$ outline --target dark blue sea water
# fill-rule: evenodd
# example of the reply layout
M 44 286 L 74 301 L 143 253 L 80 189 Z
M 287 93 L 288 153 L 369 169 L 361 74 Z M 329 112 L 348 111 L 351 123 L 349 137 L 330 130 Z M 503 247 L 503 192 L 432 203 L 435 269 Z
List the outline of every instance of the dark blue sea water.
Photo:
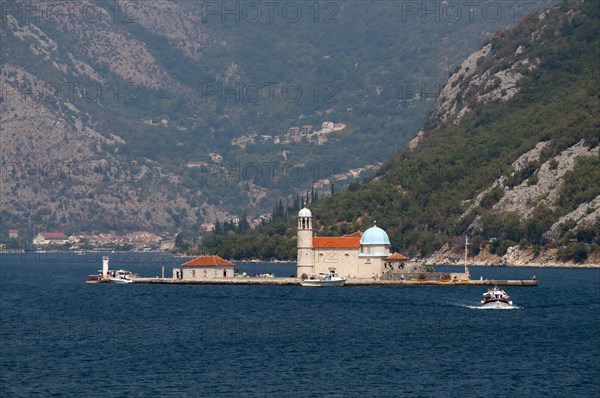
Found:
M 503 268 L 472 268 L 473 278 L 530 278 L 534 273 L 539 280 L 538 288 L 507 287 L 518 310 L 475 310 L 484 289 L 480 287 L 374 287 L 304 288 L 292 286 L 197 286 L 84 284 L 86 276 L 100 268 L 100 258 L 66 255 L 2 255 L 0 265 L 1 342 L 0 347 L 0 396 L 67 396 L 96 397 L 148 396 L 367 397 L 431 396 L 481 397 L 491 393 L 498 397 L 529 396 L 599 396 L 600 390 L 600 270 Z M 110 268 L 126 268 L 146 276 L 160 275 L 163 263 L 169 276 L 176 260 L 159 254 L 118 254 Z M 292 265 L 250 264 L 237 267 L 249 273 L 274 271 L 278 276 L 287 276 L 295 271 Z

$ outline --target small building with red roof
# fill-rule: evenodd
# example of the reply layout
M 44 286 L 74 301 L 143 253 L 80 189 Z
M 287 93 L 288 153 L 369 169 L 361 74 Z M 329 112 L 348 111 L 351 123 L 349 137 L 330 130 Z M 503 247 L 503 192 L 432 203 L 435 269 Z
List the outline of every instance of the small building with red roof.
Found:
M 37 246 L 58 245 L 63 245 L 68 243 L 68 237 L 64 233 L 60 232 L 40 232 L 33 240 L 33 245 Z
M 409 259 L 405 256 L 399 253 L 396 252 L 386 258 L 385 260 L 391 262 L 405 261 Z
M 227 278 L 232 278 L 234 274 L 234 264 L 216 255 L 203 255 L 195 258 L 181 265 L 180 268 L 174 268 L 173 273 L 173 278 L 184 281 L 189 279 L 189 281 L 210 279 Z
M 399 253 L 396 252 L 386 258 L 385 259 L 385 264 L 384 266 L 385 270 L 403 270 L 408 259 L 407 257 Z

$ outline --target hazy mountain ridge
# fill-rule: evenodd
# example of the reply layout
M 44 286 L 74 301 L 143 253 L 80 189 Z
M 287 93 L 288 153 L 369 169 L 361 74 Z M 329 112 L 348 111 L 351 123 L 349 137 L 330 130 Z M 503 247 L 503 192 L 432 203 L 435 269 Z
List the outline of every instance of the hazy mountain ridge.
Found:
M 163 183 L 143 193 L 138 188 L 142 181 L 152 187 L 152 181 L 161 181 L 156 171 L 144 166 L 126 163 L 102 150 L 103 145 L 113 145 L 119 137 L 108 138 L 83 124 L 80 118 L 64 114 L 30 97 L 18 95 L 4 96 L 3 106 L 7 111 L 3 113 L 2 128 L 2 144 L 7 148 L 15 148 L 14 152 L 4 151 L 3 156 L 2 207 L 5 218 L 7 213 L 14 217 L 31 218 L 32 223 L 65 224 L 84 224 L 106 226 L 105 218 L 122 218 L 129 213 L 131 226 L 149 227 L 154 223 L 166 223 L 170 221 L 160 217 L 165 214 L 161 206 L 179 206 L 190 209 L 185 201 L 165 200 L 169 190 Z M 45 84 L 21 69 L 5 65 L 2 76 L 2 85 L 14 87 L 15 82 L 27 80 L 36 90 Z M 71 113 L 76 115 L 82 113 L 70 103 L 64 103 Z M 97 195 L 90 195 L 90 184 L 97 189 Z M 145 217 L 146 211 L 151 211 L 153 216 L 150 220 Z
M 314 177 L 306 169 L 300 180 L 281 177 L 244 180 L 224 178 L 221 170 L 210 173 L 186 168 L 186 161 L 210 161 L 209 153 L 222 154 L 225 169 L 234 170 L 263 162 L 327 166 L 322 162 L 334 160 L 331 175 L 386 159 L 405 141 L 410 131 L 419 125 L 430 103 L 416 99 L 420 93 L 407 92 L 407 87 L 427 83 L 430 89 L 479 37 L 514 22 L 508 11 L 499 22 L 423 23 L 420 15 L 405 19 L 400 8 L 387 4 L 376 9 L 358 2 L 341 3 L 335 24 L 314 24 L 306 8 L 304 20 L 292 26 L 285 21 L 226 24 L 218 14 L 207 19 L 197 4 L 186 2 L 123 2 L 24 2 L 19 4 L 35 11 L 29 14 L 18 8 L 4 7 L 2 18 L 2 117 L 3 171 L 2 208 L 3 228 L 114 229 L 142 228 L 175 230 L 194 227 L 205 219 L 226 218 L 230 214 L 260 212 L 272 207 L 272 199 L 294 193 L 300 187 L 309 187 Z M 300 141 L 283 147 L 268 143 L 251 144 L 243 151 L 231 144 L 231 139 L 253 131 L 272 135 L 285 133 L 290 125 L 318 124 L 329 119 L 349 124 L 346 132 L 332 134 L 327 145 L 317 146 Z M 218 94 L 206 98 L 205 85 L 260 83 L 275 81 L 274 92 L 279 99 L 286 84 L 303 83 L 305 94 L 302 102 L 224 102 Z M 336 102 L 325 104 L 323 86 L 319 86 L 320 102 L 313 101 L 313 84 L 332 82 L 337 86 Z M 38 171 L 37 178 L 23 171 L 31 167 L 56 171 Z M 54 17 L 43 15 L 51 9 Z M 395 39 L 408 34 L 407 40 Z M 354 22 L 363 19 L 364 26 Z

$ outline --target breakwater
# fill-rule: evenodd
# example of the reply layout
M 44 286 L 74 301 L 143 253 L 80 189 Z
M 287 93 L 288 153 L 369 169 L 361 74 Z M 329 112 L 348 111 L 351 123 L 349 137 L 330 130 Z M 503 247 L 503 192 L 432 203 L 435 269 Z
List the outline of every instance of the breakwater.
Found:
M 401 281 L 397 280 L 362 279 L 356 278 L 351 278 L 346 281 L 345 286 L 530 286 L 537 286 L 538 282 L 536 279 L 522 280 L 489 280 L 485 279 L 473 280 L 461 280 L 453 282 L 408 280 Z M 274 277 L 270 278 L 250 277 L 218 278 L 199 280 L 181 280 L 170 278 L 157 278 L 133 278 L 134 283 L 161 284 L 230 285 L 300 285 L 301 280 L 298 278 L 284 278 Z

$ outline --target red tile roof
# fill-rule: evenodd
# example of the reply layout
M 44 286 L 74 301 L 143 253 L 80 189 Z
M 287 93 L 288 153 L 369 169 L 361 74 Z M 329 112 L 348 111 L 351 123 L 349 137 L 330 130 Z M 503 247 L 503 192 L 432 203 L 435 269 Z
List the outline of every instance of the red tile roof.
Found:
M 313 248 L 326 248 L 349 249 L 356 249 L 360 248 L 360 236 L 346 236 L 342 237 L 313 237 Z
M 201 266 L 234 266 L 234 264 L 221 258 L 221 257 L 213 255 L 214 256 L 200 256 L 193 259 L 181 265 L 184 266 L 194 267 Z
M 391 255 L 384 259 L 387 260 L 405 260 L 409 259 L 405 256 L 401 254 L 396 252 L 397 253 L 395 253 Z
M 63 233 L 61 232 L 40 232 L 44 239 L 50 239 L 65 240 L 69 238 Z

